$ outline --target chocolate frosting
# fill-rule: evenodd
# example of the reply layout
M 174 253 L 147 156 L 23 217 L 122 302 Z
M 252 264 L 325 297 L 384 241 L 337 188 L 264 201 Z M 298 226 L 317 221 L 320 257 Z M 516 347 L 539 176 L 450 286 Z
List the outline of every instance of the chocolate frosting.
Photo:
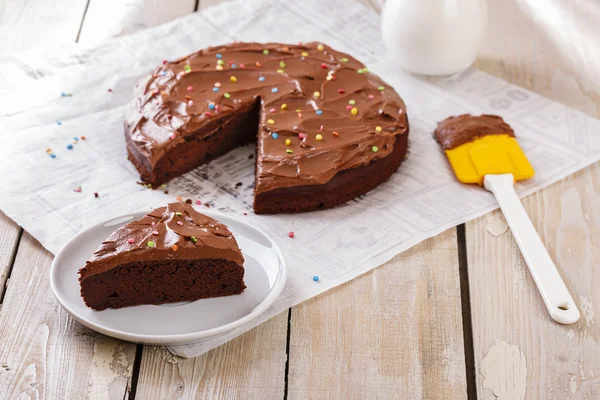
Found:
M 328 183 L 338 171 L 365 165 L 374 160 L 390 155 L 397 135 L 407 134 L 408 124 L 405 104 L 394 90 L 353 57 L 317 43 L 295 45 L 248 43 L 235 43 L 206 49 L 174 61 L 166 62 L 136 86 L 134 101 L 128 106 L 127 121 L 131 141 L 152 167 L 174 146 L 184 141 L 187 136 L 200 134 L 202 138 L 219 133 L 217 131 L 202 132 L 202 127 L 215 118 L 221 118 L 255 101 L 261 102 L 261 116 L 258 137 L 256 193 L 277 188 Z
M 170 260 L 190 260 L 210 258 L 226 259 L 235 262 L 242 267 L 244 259 L 232 234 L 227 227 L 214 219 L 197 212 L 191 205 L 176 202 L 154 210 L 139 220 L 133 221 L 118 229 L 106 239 L 86 263 L 85 267 L 80 270 L 80 280 L 105 272 L 122 264 L 141 261 Z
M 434 134 L 444 150 L 449 150 L 487 135 L 504 134 L 514 137 L 514 130 L 499 116 L 483 114 L 479 116 L 475 116 L 468 114 L 450 117 L 438 123 Z

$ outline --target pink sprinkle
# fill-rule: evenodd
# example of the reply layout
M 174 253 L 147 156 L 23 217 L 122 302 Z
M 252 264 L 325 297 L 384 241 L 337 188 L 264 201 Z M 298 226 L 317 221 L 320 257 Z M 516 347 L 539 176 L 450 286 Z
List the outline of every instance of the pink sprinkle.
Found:
M 320 131 L 323 131 L 324 126 L 322 125 L 320 125 Z
M 215 109 L 217 112 L 220 111 L 221 108 L 220 105 L 215 105 Z
M 175 133 L 171 133 L 169 136 L 170 139 L 173 140 L 176 138 L 176 134 Z
M 295 235 L 293 231 L 292 231 L 288 233 L 288 237 L 293 238 L 295 237 Z
M 299 133 L 298 136 L 299 139 L 302 139 L 306 138 L 306 135 L 303 133 Z
M 163 60 L 162 64 L 163 62 L 163 65 L 165 65 L 169 62 L 167 60 Z
M 80 193 L 82 191 L 81 186 L 77 186 L 74 190 L 74 192 Z
M 187 91 L 193 91 L 194 90 L 193 86 L 188 86 L 187 89 Z
M 200 200 L 196 200 L 196 204 L 199 205 L 203 204 L 202 203 Z
M 342 94 L 346 92 L 345 91 L 344 89 L 340 89 L 339 88 L 338 93 Z
M 245 68 L 245 66 L 242 62 L 242 64 L 240 64 L 240 68 Z
M 214 87 L 218 87 L 217 88 L 221 87 L 221 83 L 219 82 L 215 82 L 214 85 Z
M 132 238 L 130 238 L 127 240 L 129 244 L 134 244 L 135 242 L 136 241 Z
M 235 63 L 233 61 L 229 61 L 228 65 L 232 66 L 231 65 Z
M 183 222 L 181 221 L 177 221 L 177 224 L 181 226 L 183 225 Z
M 369 95 L 368 97 L 369 99 L 373 99 L 376 97 L 373 95 Z
M 321 68 L 325 69 L 329 68 L 328 67 L 326 63 L 322 63 L 321 66 Z
M 155 95 L 159 93 L 159 90 L 157 89 L 155 89 L 151 92 Z
M 268 111 L 271 113 L 275 113 L 276 111 L 276 109 L 274 108 L 272 108 Z
M 188 101 L 188 106 L 190 106 L 190 107 L 194 105 L 194 102 L 191 100 Z
M 112 92 L 112 88 L 111 90 L 109 87 L 108 92 Z
M 152 234 L 156 236 L 157 235 L 159 235 L 159 232 L 157 230 L 153 230 L 155 231 L 152 231 Z
M 212 116 L 212 113 L 208 112 L 205 112 L 204 115 L 208 117 Z
M 353 107 L 351 105 L 347 105 L 346 108 L 347 110 L 351 110 Z

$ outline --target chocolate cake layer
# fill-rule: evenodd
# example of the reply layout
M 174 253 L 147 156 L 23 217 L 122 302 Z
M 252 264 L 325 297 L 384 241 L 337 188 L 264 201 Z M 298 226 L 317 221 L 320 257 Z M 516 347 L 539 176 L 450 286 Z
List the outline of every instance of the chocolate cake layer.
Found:
M 166 62 L 136 87 L 136 96 L 129 106 L 126 121 L 126 136 L 129 156 L 140 172 L 143 180 L 154 185 L 163 183 L 237 146 L 248 143 L 253 129 L 257 144 L 255 196 L 257 206 L 261 194 L 280 189 L 313 186 L 315 190 L 331 181 L 341 172 L 361 168 L 391 155 L 395 144 L 405 143 L 408 132 L 408 121 L 404 102 L 393 89 L 351 56 L 317 43 L 295 45 L 248 43 L 236 43 L 205 49 L 178 60 Z M 361 194 L 373 188 L 373 184 L 365 182 L 365 189 L 348 191 Z
M 87 305 L 98 310 L 110 307 L 121 307 L 140 304 L 161 304 L 166 302 L 190 300 L 241 293 L 245 286 L 243 281 L 244 269 L 244 259 L 234 237 L 227 227 L 215 220 L 196 211 L 190 204 L 172 203 L 164 207 L 157 208 L 139 220 L 133 221 L 118 229 L 105 240 L 79 272 L 82 298 Z

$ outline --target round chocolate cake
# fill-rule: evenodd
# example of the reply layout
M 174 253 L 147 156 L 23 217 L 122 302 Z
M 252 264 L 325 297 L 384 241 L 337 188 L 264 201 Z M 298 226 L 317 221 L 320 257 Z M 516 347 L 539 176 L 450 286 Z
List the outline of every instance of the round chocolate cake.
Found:
M 365 193 L 385 181 L 401 164 L 407 151 L 408 122 L 405 104 L 394 90 L 355 59 L 322 44 L 312 43 L 298 45 L 247 43 L 235 43 L 206 49 L 174 61 L 167 61 L 136 86 L 135 97 L 128 107 L 125 132 L 129 158 L 140 172 L 143 181 L 155 186 L 166 182 L 241 145 L 257 141 L 255 179 L 254 209 L 256 213 L 297 212 L 332 207 Z

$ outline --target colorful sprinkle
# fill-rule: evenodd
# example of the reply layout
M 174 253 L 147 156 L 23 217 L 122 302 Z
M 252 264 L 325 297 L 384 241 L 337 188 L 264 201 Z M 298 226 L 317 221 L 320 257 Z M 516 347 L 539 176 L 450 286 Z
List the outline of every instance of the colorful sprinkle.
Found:
M 316 91 L 313 93 L 313 96 L 318 98 L 319 96 L 320 98 L 320 92 Z
M 80 139 L 82 140 L 86 140 L 86 136 L 81 136 Z
M 242 62 L 242 64 L 240 64 L 240 68 L 245 68 L 245 66 Z
M 74 142 L 75 141 L 79 141 L 79 138 L 77 137 L 73 137 Z
M 341 61 L 345 63 L 349 61 L 350 60 L 346 57 L 342 57 L 344 58 L 341 58 Z
M 82 191 L 82 189 L 80 185 L 78 185 L 74 188 L 74 192 L 81 193 Z
M 332 75 L 328 75 L 326 78 L 327 82 L 328 81 L 335 79 L 336 78 Z
M 277 93 L 278 92 L 278 88 L 272 88 L 271 91 L 273 93 Z
M 302 118 L 302 113 L 300 112 L 297 113 L 298 118 Z
M 318 278 L 320 277 L 316 275 L 312 277 L 313 281 L 318 282 L 320 278 Z
M 269 50 L 268 49 L 264 49 L 263 52 L 264 55 L 268 55 L 269 54 Z
M 345 91 L 344 89 L 338 89 L 338 93 L 342 94 L 346 92 Z
M 60 121 L 58 121 L 56 122 L 58 126 L 62 125 L 62 122 Z
M 304 57 L 307 57 L 308 55 L 308 53 L 307 52 L 303 52 L 300 54 Z
M 215 110 L 215 104 L 213 103 L 209 103 L 208 107 L 209 107 L 210 110 Z
M 385 89 L 384 86 L 379 86 L 378 89 L 379 91 L 383 91 Z
M 222 54 L 220 53 L 218 53 L 214 56 L 216 56 L 216 58 L 221 59 L 222 58 Z
M 49 156 L 52 158 L 56 158 L 56 155 L 53 153 L 49 153 Z
M 187 91 L 191 91 L 190 92 L 194 90 L 193 86 L 188 86 L 187 89 Z
M 334 137 L 339 137 L 339 133 L 335 131 L 332 132 L 332 133 Z
M 152 234 L 156 236 L 160 234 L 159 233 L 157 230 L 153 230 L 152 233 Z
M 328 67 L 329 66 L 325 63 L 321 63 L 321 68 L 323 69 L 327 69 Z
M 273 125 L 271 124 L 275 124 L 275 121 L 273 119 L 269 119 L 268 118 L 267 123 Z
M 224 65 L 224 61 L 219 59 L 217 62 L 217 65 Z
M 358 113 L 358 109 L 355 107 L 350 110 L 352 115 L 357 115 Z
M 155 242 L 151 241 L 148 241 L 147 244 L 147 246 L 151 248 L 155 247 Z
M 320 110 L 316 110 L 316 114 L 318 115 L 322 115 L 323 113 L 323 111 L 319 109 Z
M 175 215 L 178 216 L 182 216 L 182 213 L 180 212 L 175 212 Z M 182 199 L 181 195 L 180 197 L 179 195 L 177 198 L 178 201 L 181 201 Z
M 231 68 L 233 69 L 237 68 L 237 66 L 234 62 L 234 64 L 231 64 Z
M 272 108 L 268 111 L 271 113 L 275 113 L 276 111 L 276 109 L 274 108 Z
M 286 67 L 286 63 L 284 61 L 280 61 L 279 65 L 281 68 L 285 68 Z
M 174 140 L 176 139 L 176 135 L 174 132 L 169 135 L 170 140 Z
M 221 83 L 219 82 L 215 82 L 214 85 L 214 87 L 220 88 L 221 87 Z
M 323 44 L 319 44 L 317 47 L 318 52 L 319 51 L 323 51 L 324 49 L 324 48 Z
M 228 93 L 224 93 L 224 95 L 223 96 L 228 99 L 232 96 Z
M 354 100 L 349 100 L 348 104 L 349 103 L 351 105 L 355 105 L 356 103 L 356 101 Z
M 376 146 L 372 146 L 371 150 L 373 151 L 371 152 L 376 152 L 374 153 L 378 152 L 378 147 Z
M 279 135 L 275 132 L 271 134 L 272 138 L 274 139 L 278 139 Z
M 286 110 L 287 108 L 287 103 L 286 105 L 285 103 L 281 105 L 281 110 Z
M 374 99 L 376 97 L 373 95 L 368 95 L 369 100 L 370 99 Z
M 267 79 L 263 76 L 261 76 L 257 79 L 262 82 L 266 80 Z
M 262 65 L 261 63 L 257 61 L 255 64 L 259 69 L 260 67 L 261 69 Z
M 352 106 L 351 105 L 347 105 L 346 108 L 347 110 L 351 110 L 352 108 Z
M 230 79 L 230 81 L 234 83 L 237 82 L 237 78 L 235 76 L 231 76 Z
M 177 221 L 176 223 L 178 224 L 176 225 L 183 226 L 183 222 L 181 221 Z
M 134 244 L 135 242 L 136 241 L 132 238 L 130 238 L 126 241 L 130 244 Z
M 291 145 L 291 140 L 290 139 L 286 139 L 285 142 L 285 143 L 287 146 Z
M 221 65 L 217 65 L 216 68 L 216 70 L 221 71 L 225 68 Z
M 284 70 L 283 69 L 279 69 L 275 72 L 282 74 L 284 73 Z
M 194 105 L 194 102 L 191 100 L 189 100 L 187 104 L 188 104 L 189 108 L 190 107 Z
M 184 68 L 184 70 L 186 73 L 190 73 L 191 71 L 192 70 L 190 65 L 188 64 L 186 64 Z
M 195 236 L 191 236 L 190 238 L 193 243 L 195 244 L 197 241 L 196 237 Z
M 219 91 L 219 87 L 213 87 L 212 90 L 214 92 L 218 92 Z
M 317 134 L 315 138 L 318 142 L 319 141 L 323 140 L 323 136 L 321 134 Z
M 71 144 L 67 145 L 67 149 L 71 150 L 72 148 L 73 150 L 73 146 L 74 145 Z
M 306 135 L 303 133 L 299 133 L 298 136 L 299 140 L 300 138 L 301 140 L 306 138 Z
M 287 149 L 286 152 L 288 154 L 293 154 L 293 151 L 289 149 Z
M 197 205 L 201 205 L 203 203 L 199 200 L 195 200 L 197 201 L 195 202 Z
M 377 132 L 381 132 L 382 131 L 382 127 L 380 126 L 376 126 L 375 129 Z
M 358 74 L 362 74 L 366 71 L 362 68 L 361 68 L 357 70 L 357 71 Z
M 179 248 L 178 245 L 174 244 L 175 245 L 171 246 L 171 249 L 175 252 L 177 252 Z
M 295 233 L 292 231 L 288 233 L 288 237 L 293 238 L 295 237 Z

